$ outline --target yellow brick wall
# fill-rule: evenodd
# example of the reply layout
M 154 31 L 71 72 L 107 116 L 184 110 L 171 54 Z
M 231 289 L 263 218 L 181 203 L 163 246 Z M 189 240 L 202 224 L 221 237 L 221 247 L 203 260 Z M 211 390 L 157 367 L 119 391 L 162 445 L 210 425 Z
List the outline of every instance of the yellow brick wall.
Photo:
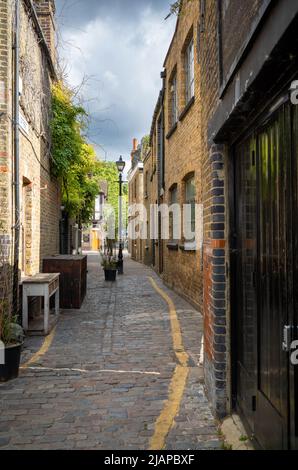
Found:
M 143 177 L 144 199 L 144 204 L 147 214 L 148 219 L 147 230 L 147 239 L 144 244 L 143 249 L 143 259 L 144 263 L 150 266 L 157 271 L 158 269 L 158 249 L 157 240 L 152 240 L 150 237 L 150 230 L 154 228 L 154 222 L 150 218 L 150 208 L 155 204 L 157 204 L 157 200 L 158 196 L 157 191 L 157 175 L 156 162 L 155 147 L 151 146 L 151 150 L 144 161 Z M 146 176 L 147 178 L 147 193 L 146 190 Z
M 129 176 L 128 190 L 129 194 L 129 205 L 133 206 L 135 204 L 143 204 L 143 169 L 137 167 L 131 172 L 131 176 Z M 141 240 L 139 237 L 134 240 L 129 238 L 129 251 L 133 259 L 140 262 L 143 262 L 143 247 L 145 246 L 146 240 Z M 134 213 L 133 218 L 136 216 Z M 130 216 L 128 220 L 131 220 Z
M 11 203 L 12 197 L 12 165 L 11 142 L 12 113 L 11 82 L 9 73 L 12 67 L 11 55 L 12 45 L 12 39 L 10 26 L 12 18 L 11 15 L 11 9 L 7 0 L 0 0 L 0 34 L 1 38 L 0 45 L 0 221 L 2 225 L 2 230 L 11 237 L 12 233 L 11 229 L 12 223 L 11 217 L 12 211 Z
M 199 14 L 199 2 L 187 2 L 182 9 L 174 37 L 165 62 L 166 78 L 165 101 L 165 132 L 166 136 L 171 130 L 171 123 L 169 118 L 170 96 L 170 82 L 173 71 L 176 67 L 177 73 L 178 99 L 178 117 L 185 108 L 185 91 L 184 48 L 192 34 L 194 45 L 195 79 L 195 97 L 194 102 L 182 119 L 178 119 L 177 127 L 165 141 L 165 191 L 164 202 L 169 204 L 169 190 L 174 183 L 178 185 L 178 200 L 181 205 L 185 203 L 185 189 L 183 180 L 187 174 L 193 172 L 195 176 L 196 192 L 196 201 L 199 205 L 202 201 L 201 172 L 201 160 L 202 156 L 201 141 L 201 107 L 200 84 L 200 68 L 197 58 L 197 41 Z M 202 304 L 202 286 L 201 251 L 191 252 L 179 251 L 172 251 L 167 248 L 167 242 L 164 242 L 164 267 L 163 278 L 165 282 L 201 308 Z
M 20 75 L 22 87 L 22 94 L 20 98 L 21 121 L 26 123 L 20 126 L 20 192 L 21 206 L 20 269 L 30 276 L 41 270 L 41 261 L 44 256 L 59 253 L 59 247 L 60 189 L 57 181 L 50 176 L 50 93 L 51 79 L 47 60 L 45 52 L 24 2 L 20 1 Z M 12 34 L 13 2 L 1 1 L 0 18 L 8 20 L 0 25 L 3 38 L 0 44 L 1 51 L 0 84 L 0 106 L 6 114 L 0 122 L 1 141 L 0 154 L 0 181 L 1 219 L 6 219 L 8 228 L 13 227 L 14 219 L 12 211 L 12 196 L 13 144 L 11 132 L 12 126 L 12 104 L 13 88 L 12 63 Z

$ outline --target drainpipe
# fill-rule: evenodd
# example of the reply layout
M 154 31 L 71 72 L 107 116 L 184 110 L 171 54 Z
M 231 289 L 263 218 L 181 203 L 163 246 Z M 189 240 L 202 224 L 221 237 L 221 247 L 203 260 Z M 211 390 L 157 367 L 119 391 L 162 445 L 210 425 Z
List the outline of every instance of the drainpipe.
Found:
M 19 303 L 19 255 L 20 233 L 20 187 L 19 164 L 20 151 L 19 136 L 19 56 L 20 22 L 20 0 L 15 0 L 15 22 L 14 47 L 13 45 L 14 53 L 14 79 L 13 106 L 14 110 L 13 129 L 14 143 L 13 141 L 14 153 L 14 174 L 13 181 L 14 203 L 14 249 L 13 282 L 13 300 L 14 314 L 18 311 Z
M 165 70 L 161 73 L 162 81 L 162 100 L 161 104 L 162 110 L 161 109 L 162 123 L 162 172 L 163 176 L 162 181 L 162 186 L 164 190 L 165 188 L 165 103 L 164 105 L 165 99 L 166 78 L 166 70 Z

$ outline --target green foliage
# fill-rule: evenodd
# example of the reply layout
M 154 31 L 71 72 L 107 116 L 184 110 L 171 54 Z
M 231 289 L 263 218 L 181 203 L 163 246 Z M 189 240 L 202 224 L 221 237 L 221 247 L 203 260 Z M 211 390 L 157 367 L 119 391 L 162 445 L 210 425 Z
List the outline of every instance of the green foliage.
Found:
M 17 317 L 12 314 L 12 307 L 11 303 L 12 297 L 11 295 L 13 271 L 10 260 L 10 251 L 11 245 L 8 241 L 7 231 L 5 230 L 4 223 L 0 221 L 0 339 L 6 346 L 17 343 L 18 340 L 15 334 L 16 329 Z
M 16 334 L 16 327 L 22 329 L 18 324 L 17 326 L 18 317 L 10 315 L 7 310 L 5 305 L 5 307 L 1 304 L 0 309 L 2 311 L 1 318 L 1 333 L 0 338 L 4 345 L 7 346 L 17 344 L 24 341 Z
M 84 142 L 81 147 L 79 162 L 74 162 L 63 181 L 63 205 L 65 206 L 67 213 L 74 217 L 79 218 L 82 223 L 87 223 L 91 220 L 93 215 L 95 198 L 99 192 L 98 182 L 95 174 L 97 165 L 96 158 L 93 148 Z
M 102 253 L 101 260 L 101 264 L 104 270 L 116 270 L 117 268 L 118 263 L 116 257 L 111 255 L 103 255 Z
M 115 219 L 116 234 L 118 234 L 118 226 L 119 204 L 119 176 L 117 167 L 114 162 L 104 162 L 100 161 L 102 162 L 98 162 L 95 173 L 98 182 L 102 181 L 106 181 L 108 184 L 108 194 L 107 203 L 113 207 L 115 214 L 116 221 Z M 128 192 L 128 188 L 126 184 L 123 184 L 122 188 L 123 190 L 123 227 L 126 227 L 127 223 L 127 212 Z
M 53 175 L 59 178 L 64 177 L 75 162 L 80 162 L 81 147 L 83 143 L 81 132 L 83 125 L 83 118 L 87 115 L 82 107 L 75 106 L 72 101 L 72 93 L 61 82 L 53 85 L 52 90 L 52 119 L 51 123 L 52 141 L 52 161 L 53 159 L 52 171 Z
M 181 6 L 181 0 L 178 0 L 176 1 L 170 5 L 170 10 L 171 14 L 178 14 L 180 10 Z
M 52 87 L 52 119 L 51 123 L 52 141 L 52 174 L 61 181 L 62 189 L 62 202 L 68 214 L 82 224 L 88 225 L 91 221 L 94 209 L 95 198 L 98 194 L 100 181 L 108 181 L 108 203 L 114 208 L 116 216 L 116 230 L 118 226 L 118 197 L 119 193 L 118 176 L 118 171 L 115 163 L 97 161 L 95 152 L 92 146 L 88 144 L 83 136 L 83 132 L 86 126 L 86 111 L 81 107 L 75 105 L 72 93 L 60 82 Z M 127 189 L 123 186 L 123 194 L 127 196 Z
M 61 181 L 62 187 L 62 202 L 68 215 L 75 218 L 80 222 L 85 223 L 89 222 L 92 217 L 95 197 L 98 193 L 98 185 L 97 180 L 94 176 L 96 169 L 96 156 L 93 147 L 87 143 L 82 134 L 87 116 L 85 111 L 81 106 L 76 106 L 73 102 L 73 96 L 70 90 L 65 87 L 62 83 L 57 83 L 52 88 L 52 119 L 51 123 L 52 141 L 52 174 Z
M 183 2 L 183 0 L 178 0 L 170 4 L 170 12 L 166 19 L 172 15 L 173 14 L 177 15 L 178 17 L 181 13 Z M 194 0 L 185 0 L 186 4 Z

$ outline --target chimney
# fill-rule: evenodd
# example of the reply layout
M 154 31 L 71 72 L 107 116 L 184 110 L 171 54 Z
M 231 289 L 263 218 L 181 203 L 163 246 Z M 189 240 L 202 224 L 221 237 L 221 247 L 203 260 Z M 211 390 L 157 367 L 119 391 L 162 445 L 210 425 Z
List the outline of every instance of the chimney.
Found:
M 55 0 L 34 0 L 35 7 L 39 22 L 51 55 L 54 65 L 56 62 L 56 49 L 55 16 L 56 9 L 55 4 Z
M 138 141 L 135 137 L 133 140 L 133 151 L 136 151 L 138 146 Z

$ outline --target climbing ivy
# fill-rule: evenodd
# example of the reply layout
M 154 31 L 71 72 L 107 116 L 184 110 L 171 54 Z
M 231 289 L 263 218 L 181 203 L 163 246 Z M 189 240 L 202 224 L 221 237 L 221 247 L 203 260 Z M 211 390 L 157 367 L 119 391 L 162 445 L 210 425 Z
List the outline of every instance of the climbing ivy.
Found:
M 176 1 L 171 3 L 170 6 L 170 12 L 167 18 L 173 14 L 177 15 L 178 17 L 181 13 L 182 5 L 183 4 L 183 0 L 176 0 Z M 186 4 L 192 1 L 194 0 L 186 0 Z
M 82 146 L 84 142 L 81 134 L 84 124 L 84 119 L 86 115 L 85 111 L 82 107 L 74 105 L 71 91 L 64 86 L 61 82 L 52 86 L 52 118 L 51 122 L 52 140 L 52 171 L 53 175 L 59 178 L 64 178 L 73 164 L 80 161 L 80 155 Z
M 75 105 L 72 92 L 62 83 L 60 82 L 52 86 L 52 118 L 51 122 L 52 144 L 52 174 L 60 180 L 62 188 L 62 202 L 68 215 L 76 219 L 81 223 L 87 223 L 92 217 L 95 197 L 98 193 L 98 181 L 95 175 L 97 162 L 95 152 L 92 146 L 88 144 L 83 136 L 83 131 L 85 127 L 87 115 L 83 107 Z
M 100 181 L 108 182 L 108 202 L 114 209 L 116 217 L 116 230 L 118 226 L 118 197 L 119 191 L 117 166 L 112 162 L 104 162 L 97 159 L 94 149 L 86 140 L 83 135 L 86 125 L 87 114 L 83 108 L 74 104 L 74 98 L 72 92 L 61 82 L 54 85 L 52 89 L 52 119 L 51 123 L 52 141 L 52 174 L 61 181 L 62 191 L 62 202 L 68 215 L 76 219 L 81 225 L 88 225 L 93 218 L 95 197 L 99 194 Z M 127 200 L 127 187 L 123 187 L 124 200 Z

